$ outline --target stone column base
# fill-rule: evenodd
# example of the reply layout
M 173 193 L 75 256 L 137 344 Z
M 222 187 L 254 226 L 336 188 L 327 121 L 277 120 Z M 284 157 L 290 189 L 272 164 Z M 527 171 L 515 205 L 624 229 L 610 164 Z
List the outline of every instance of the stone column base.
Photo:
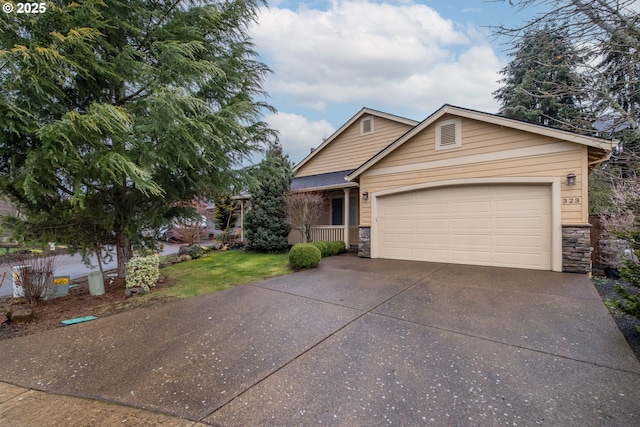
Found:
M 587 273 L 591 272 L 590 224 L 577 224 L 573 225 L 562 225 L 562 266 L 563 272 L 582 273 Z
M 359 229 L 359 235 L 358 256 L 365 258 L 370 258 L 371 254 L 371 231 L 370 227 L 364 227 L 360 226 Z

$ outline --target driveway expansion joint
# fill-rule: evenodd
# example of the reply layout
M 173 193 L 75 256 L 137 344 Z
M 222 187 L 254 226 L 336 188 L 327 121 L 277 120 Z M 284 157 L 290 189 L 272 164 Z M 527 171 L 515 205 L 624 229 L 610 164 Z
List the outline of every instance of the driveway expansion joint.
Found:
M 268 289 L 271 291 L 283 293 L 318 302 L 362 312 L 360 314 L 303 351 L 270 373 L 247 387 L 239 393 L 231 397 L 223 403 L 217 406 L 214 410 L 202 417 L 199 421 L 202 422 L 207 418 L 211 416 L 238 398 L 247 393 L 252 389 L 302 357 L 350 326 L 357 321 L 361 319 L 368 314 L 376 315 L 373 311 L 387 302 L 410 289 L 425 279 L 428 275 L 414 281 L 405 287 L 376 305 L 366 310 L 361 310 L 351 307 L 310 297 L 294 294 L 278 289 Z M 258 286 L 257 284 L 248 284 L 252 286 L 265 290 L 266 288 Z
M 613 367 L 597 362 L 573 358 L 568 356 L 523 346 L 515 344 L 511 344 L 506 342 L 464 332 L 440 327 L 433 325 L 429 325 L 397 317 L 382 313 L 365 313 L 390 319 L 422 327 L 435 329 L 441 331 L 477 339 L 491 343 L 502 345 L 509 347 L 555 357 L 575 362 L 583 363 L 603 368 L 625 373 L 636 375 L 640 377 L 640 372 Z

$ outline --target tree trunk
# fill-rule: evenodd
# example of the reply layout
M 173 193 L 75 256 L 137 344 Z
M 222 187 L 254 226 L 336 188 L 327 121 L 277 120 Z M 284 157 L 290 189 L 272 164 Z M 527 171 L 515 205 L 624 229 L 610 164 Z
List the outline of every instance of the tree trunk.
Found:
M 126 278 L 126 265 L 132 256 L 131 243 L 129 238 L 123 234 L 121 230 L 116 229 L 116 248 L 117 262 L 118 266 L 117 268 L 118 278 Z
M 96 254 L 99 267 L 99 269 L 103 278 L 104 278 L 104 272 L 102 260 L 102 246 L 98 244 L 96 244 L 95 247 L 95 252 Z

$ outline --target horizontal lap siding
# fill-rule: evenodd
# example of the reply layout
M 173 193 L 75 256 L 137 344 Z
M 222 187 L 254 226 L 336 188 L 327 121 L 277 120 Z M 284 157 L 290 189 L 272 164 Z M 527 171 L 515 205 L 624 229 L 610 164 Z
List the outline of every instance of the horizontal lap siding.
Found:
M 340 135 L 326 146 L 296 172 L 296 176 L 299 177 L 352 169 L 356 168 L 409 130 L 410 126 L 379 117 L 374 117 L 374 134 L 360 135 L 360 120 L 354 123 Z
M 463 146 L 459 149 L 454 149 L 435 151 L 435 131 L 433 125 L 424 130 L 405 143 L 398 149 L 376 164 L 374 168 L 381 168 L 405 165 L 418 162 L 451 159 L 461 156 L 470 156 L 491 153 L 497 153 L 508 150 L 527 148 L 557 142 L 554 139 L 511 129 L 502 129 L 494 125 L 483 124 L 483 128 L 477 121 L 465 119 L 463 123 Z
M 582 204 L 562 204 L 562 223 L 585 223 L 583 204 L 587 202 L 584 198 L 587 182 L 584 172 L 586 149 L 576 144 L 575 150 L 516 158 L 404 172 L 397 172 L 381 175 L 363 175 L 360 179 L 361 191 L 366 191 L 370 193 L 395 188 L 432 182 L 460 179 L 503 177 L 561 177 L 561 194 L 562 198 L 573 197 L 582 197 Z M 406 143 L 370 169 L 372 173 L 382 168 L 403 166 L 431 161 L 470 156 L 549 144 L 561 141 L 520 131 L 508 129 L 463 118 L 463 142 L 461 148 L 435 152 L 433 125 Z M 371 216 L 371 201 L 361 201 L 361 225 L 369 227 Z M 566 186 L 566 174 L 571 171 L 577 175 L 576 186 Z

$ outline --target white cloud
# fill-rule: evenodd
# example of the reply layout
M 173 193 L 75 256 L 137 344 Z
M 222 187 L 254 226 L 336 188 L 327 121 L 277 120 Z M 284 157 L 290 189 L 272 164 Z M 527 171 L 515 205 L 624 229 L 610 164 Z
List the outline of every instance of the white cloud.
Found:
M 334 1 L 328 10 L 309 9 L 302 7 L 295 11 L 274 7 L 262 10 L 258 25 L 251 31 L 258 50 L 275 73 L 267 82 L 266 89 L 275 99 L 281 94 L 291 98 L 301 107 L 327 112 L 334 103 L 346 104 L 353 103 L 359 107 L 369 106 L 390 112 L 414 110 L 418 116 L 430 114 L 444 102 L 487 111 L 495 111 L 496 105 L 491 93 L 498 88 L 498 70 L 503 66 L 488 41 L 477 28 L 466 28 L 442 17 L 434 10 L 425 5 L 409 4 L 405 5 L 375 4 L 364 1 Z
M 272 127 L 280 132 L 280 141 L 286 154 L 288 154 L 293 162 L 297 163 L 310 153 L 311 148 L 315 148 L 322 143 L 323 139 L 329 137 L 335 130 L 333 126 L 328 122 L 324 120 L 316 121 L 311 121 L 304 117 L 296 114 L 286 113 L 276 113 L 276 114 L 265 117 L 265 121 Z

